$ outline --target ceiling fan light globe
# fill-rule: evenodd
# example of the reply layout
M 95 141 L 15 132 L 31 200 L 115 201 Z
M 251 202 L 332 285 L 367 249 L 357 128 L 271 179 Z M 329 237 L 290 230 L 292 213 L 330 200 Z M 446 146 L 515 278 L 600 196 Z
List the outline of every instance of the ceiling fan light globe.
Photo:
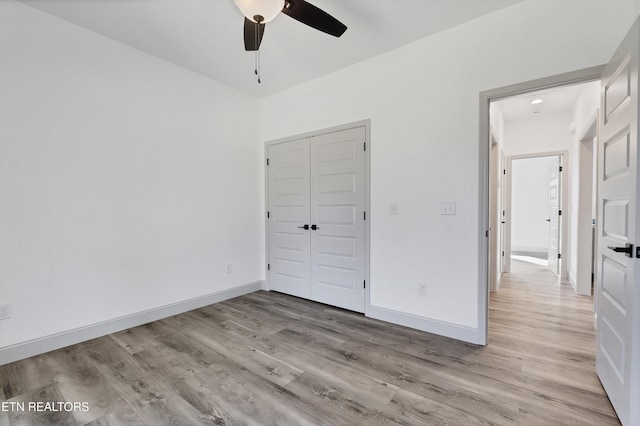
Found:
M 245 17 L 254 22 L 258 22 L 253 18 L 260 15 L 263 19 L 260 23 L 265 23 L 274 19 L 277 14 L 281 12 L 284 7 L 285 0 L 233 0 L 237 7 L 238 7 Z

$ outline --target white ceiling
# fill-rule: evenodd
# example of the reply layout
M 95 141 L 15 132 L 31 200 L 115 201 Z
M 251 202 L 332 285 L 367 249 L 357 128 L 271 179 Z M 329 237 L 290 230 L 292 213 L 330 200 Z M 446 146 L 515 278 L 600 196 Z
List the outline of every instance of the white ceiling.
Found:
M 349 29 L 338 39 L 310 28 L 282 14 L 267 24 L 261 50 L 262 84 L 257 83 L 254 73 L 254 54 L 243 50 L 243 17 L 231 0 L 20 0 L 27 4 L 71 22 L 256 96 L 261 97 L 306 82 L 408 43 L 514 4 L 523 0 L 312 0 L 311 2 L 343 22 Z
M 501 112 L 505 122 L 523 119 L 537 115 L 544 116 L 556 113 L 571 113 L 575 107 L 578 97 L 582 91 L 597 89 L 600 85 L 599 81 L 591 82 L 532 92 L 498 101 L 492 102 L 492 107 L 497 107 Z M 534 106 L 530 102 L 537 99 L 544 101 Z

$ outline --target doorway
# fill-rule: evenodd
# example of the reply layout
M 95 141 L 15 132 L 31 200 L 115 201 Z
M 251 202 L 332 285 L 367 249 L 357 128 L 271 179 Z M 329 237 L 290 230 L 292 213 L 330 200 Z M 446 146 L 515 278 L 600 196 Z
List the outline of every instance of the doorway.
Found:
M 599 95 L 601 108 L 598 115 L 597 192 L 596 242 L 597 263 L 595 287 L 596 310 L 595 357 L 595 368 L 597 376 L 622 424 L 637 424 L 640 420 L 640 409 L 634 398 L 640 394 L 640 368 L 637 368 L 640 330 L 637 326 L 639 302 L 637 264 L 636 259 L 640 257 L 640 249 L 634 246 L 640 239 L 637 224 L 637 203 L 640 198 L 638 186 L 638 120 L 639 103 L 638 77 L 640 42 L 640 18 L 636 20 L 606 65 L 480 93 L 480 221 L 488 237 L 488 183 L 490 107 L 492 100 L 543 88 L 555 88 L 586 81 L 602 80 Z M 488 315 L 488 281 L 486 276 L 489 253 L 485 238 L 480 244 L 479 312 L 479 322 L 484 330 L 483 341 L 487 343 Z
M 490 291 L 497 291 L 494 281 L 500 282 L 501 273 L 510 273 L 513 259 L 542 265 L 561 280 L 568 281 L 576 293 L 585 295 L 590 294 L 593 254 L 593 239 L 592 230 L 595 217 L 594 166 L 593 146 L 584 141 L 597 127 L 594 121 L 599 105 L 599 80 L 595 80 L 520 93 L 490 102 L 491 133 L 489 137 L 489 226 L 493 231 L 496 221 L 500 224 L 489 240 L 489 272 L 496 268 L 496 264 L 502 266 L 495 279 L 492 271 L 489 277 Z M 497 169 L 502 182 L 494 182 Z M 506 160 L 498 161 L 497 149 Z M 491 243 L 501 245 L 496 251 Z M 589 286 L 589 293 L 580 289 Z M 584 258 L 588 259 L 588 263 L 578 261 Z M 584 213 L 582 205 L 589 206 Z
M 491 202 L 501 203 L 501 194 L 490 198 L 490 158 L 502 159 L 511 155 L 524 155 L 522 151 L 507 152 L 502 145 L 498 154 L 490 155 L 494 145 L 490 143 L 493 137 L 500 143 L 505 139 L 504 117 L 493 109 L 496 101 L 518 98 L 522 99 L 534 92 L 546 91 L 551 92 L 576 85 L 600 80 L 604 66 L 599 66 L 487 91 L 480 94 L 480 193 L 480 209 L 479 216 L 482 231 L 479 254 L 479 290 L 478 322 L 481 326 L 478 340 L 488 342 L 488 321 L 489 291 L 495 288 L 489 286 L 493 279 L 488 272 L 493 268 L 498 270 L 496 276 L 509 271 L 510 266 L 508 257 L 504 257 L 502 262 L 496 260 L 490 253 L 502 254 L 503 249 L 489 250 L 492 237 L 502 249 L 508 242 L 508 238 L 502 238 L 507 232 L 500 232 L 501 227 L 491 228 L 490 211 L 499 215 L 493 222 L 502 225 L 508 212 L 506 208 L 495 208 Z M 547 139 L 535 137 L 531 140 L 532 133 L 525 133 L 519 142 L 531 151 L 531 147 L 535 147 L 535 153 L 561 151 L 556 147 L 549 147 Z M 506 190 L 510 184 L 506 177 L 506 162 L 501 160 L 498 187 Z M 565 133 L 573 132 L 570 138 L 575 138 L 576 129 L 566 125 Z M 530 102 L 536 99 L 529 99 L 531 113 L 535 113 L 535 105 Z M 564 166 L 568 169 L 573 158 L 567 158 Z M 579 180 L 573 179 L 570 185 L 574 185 Z M 492 267 L 492 262 L 496 262 L 497 267 Z M 583 129 L 578 128 L 578 134 Z
M 510 190 L 506 195 L 508 216 L 506 221 L 510 249 L 507 253 L 512 266 L 511 271 L 518 270 L 517 266 L 526 263 L 541 266 L 560 278 L 560 270 L 562 251 L 562 230 L 566 228 L 564 219 L 567 215 L 562 216 L 564 199 L 563 192 L 563 165 L 566 154 L 542 154 L 524 157 L 509 157 L 508 164 L 509 172 L 506 176 L 511 181 Z

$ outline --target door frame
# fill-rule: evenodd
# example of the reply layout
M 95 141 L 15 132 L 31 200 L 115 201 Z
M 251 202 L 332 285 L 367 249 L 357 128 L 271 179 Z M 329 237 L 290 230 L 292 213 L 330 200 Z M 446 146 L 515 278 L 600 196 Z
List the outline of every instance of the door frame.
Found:
M 479 92 L 479 157 L 478 236 L 478 300 L 477 319 L 478 329 L 476 342 L 485 346 L 488 342 L 489 279 L 488 275 L 489 249 L 488 245 L 489 225 L 489 200 L 490 114 L 490 103 L 497 100 L 515 96 L 538 90 L 542 90 L 599 80 L 606 65 L 597 66 L 555 75 Z
M 598 191 L 597 178 L 598 174 L 597 159 L 597 144 L 593 142 L 598 140 L 598 126 L 600 111 L 599 107 L 578 135 L 578 178 L 580 182 L 578 189 L 578 199 L 576 205 L 578 209 L 577 224 L 577 251 L 576 255 L 577 263 L 575 282 L 571 282 L 577 294 L 584 295 L 593 295 L 592 285 L 595 281 L 597 265 L 594 250 L 596 237 L 593 220 L 598 221 L 597 208 L 593 212 L 593 206 L 597 204 Z M 588 219 L 584 217 L 584 210 L 591 213 Z M 585 163 L 585 157 L 590 157 L 592 163 Z M 588 273 L 584 273 L 587 265 L 591 266 Z M 590 185 L 583 185 L 582 181 L 589 181 Z M 590 155 L 587 144 L 591 145 Z M 594 303 L 594 318 L 596 307 Z
M 349 123 L 311 131 L 264 142 L 264 156 L 263 160 L 264 172 L 265 203 L 264 208 L 265 244 L 265 259 L 264 268 L 265 278 L 263 286 L 263 290 L 270 291 L 268 267 L 269 251 L 269 221 L 267 215 L 269 203 L 269 168 L 267 164 L 269 146 L 273 145 L 311 137 L 318 136 L 361 127 L 365 128 L 365 141 L 366 145 L 365 154 L 365 204 L 366 220 L 364 221 L 365 227 L 365 233 L 364 274 L 366 283 L 365 292 L 364 314 L 367 315 L 370 310 L 370 290 L 371 286 L 370 273 L 370 233 L 371 223 L 370 188 L 371 139 L 371 119 L 358 121 Z
M 494 231 L 489 233 L 489 287 L 492 292 L 497 291 L 499 287 L 503 264 L 501 256 L 497 254 L 503 250 L 502 237 L 502 216 L 501 211 L 504 207 L 502 200 L 503 186 L 504 180 L 498 171 L 503 168 L 500 165 L 501 148 L 492 129 L 490 129 L 490 166 L 491 164 L 489 176 L 490 181 L 489 202 L 489 223 L 490 229 Z
M 559 190 L 559 195 L 560 201 L 559 208 L 563 213 L 559 219 L 560 232 L 559 235 L 560 240 L 559 251 L 563 257 L 560 263 L 559 279 L 567 279 L 569 275 L 568 263 L 568 232 L 567 219 L 569 216 L 569 196 L 568 198 L 570 169 L 569 160 L 569 151 L 552 151 L 513 155 L 507 157 L 505 178 L 506 182 L 505 188 L 505 221 L 506 221 L 504 229 L 505 235 L 505 240 L 504 253 L 505 261 L 510 271 L 511 262 L 512 205 L 512 164 L 514 160 L 519 160 L 533 158 L 560 156 L 559 162 L 562 168 L 561 184 Z

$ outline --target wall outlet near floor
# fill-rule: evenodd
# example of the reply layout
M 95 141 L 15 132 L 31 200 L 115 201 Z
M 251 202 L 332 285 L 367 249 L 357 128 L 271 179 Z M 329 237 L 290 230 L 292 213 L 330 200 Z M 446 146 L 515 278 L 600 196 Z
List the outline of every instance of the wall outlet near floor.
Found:
M 418 286 L 418 295 L 422 296 L 426 296 L 427 294 L 427 285 L 424 283 L 419 283 Z
M 233 270 L 233 265 L 229 263 L 229 264 L 226 265 L 226 272 L 227 274 L 231 274 Z
M 12 306 L 9 302 L 9 304 L 4 304 L 0 305 L 0 320 L 4 319 L 8 319 L 11 318 L 12 314 Z

